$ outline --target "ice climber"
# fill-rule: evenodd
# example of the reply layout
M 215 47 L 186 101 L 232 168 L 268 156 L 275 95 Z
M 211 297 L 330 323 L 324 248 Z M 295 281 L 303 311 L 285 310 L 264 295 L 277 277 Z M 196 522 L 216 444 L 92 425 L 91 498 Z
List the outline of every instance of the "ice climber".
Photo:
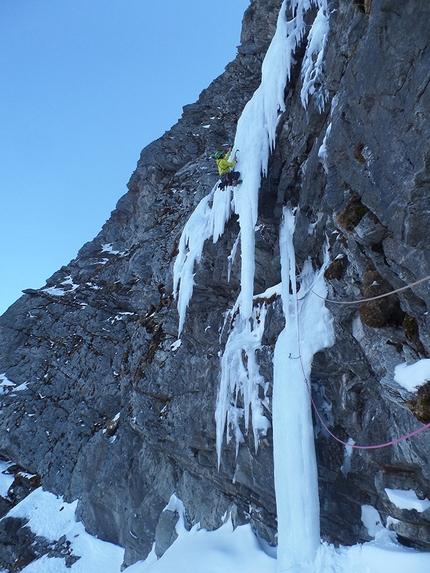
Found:
M 234 154 L 233 161 L 228 161 L 231 153 L 231 148 L 225 153 L 222 151 L 217 151 L 214 156 L 216 160 L 217 165 L 220 176 L 220 182 L 219 187 L 222 191 L 228 186 L 235 186 L 241 183 L 240 177 L 240 173 L 232 170 L 237 160 L 236 154 L 235 156 Z

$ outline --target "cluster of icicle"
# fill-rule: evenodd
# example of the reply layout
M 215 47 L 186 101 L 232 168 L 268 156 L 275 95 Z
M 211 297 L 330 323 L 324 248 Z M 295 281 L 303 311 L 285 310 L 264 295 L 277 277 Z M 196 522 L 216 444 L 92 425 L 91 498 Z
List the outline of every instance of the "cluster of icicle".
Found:
M 291 74 L 296 49 L 308 31 L 306 48 L 302 66 L 302 83 L 301 98 L 303 106 L 307 106 L 309 96 L 316 97 L 319 106 L 324 100 L 324 93 L 314 87 L 320 84 L 323 66 L 323 53 L 328 32 L 328 18 L 326 0 L 284 0 L 279 13 L 276 31 L 263 63 L 261 84 L 245 108 L 238 123 L 234 149 L 241 149 L 238 165 L 244 184 L 232 190 L 221 191 L 216 184 L 209 194 L 202 199 L 186 224 L 180 240 L 179 251 L 174 267 L 174 294 L 179 314 L 179 337 L 183 329 L 187 308 L 193 293 L 195 267 L 200 261 L 205 241 L 211 238 L 215 244 L 224 231 L 225 225 L 234 212 L 238 217 L 240 232 L 229 259 L 231 267 L 240 240 L 241 272 L 241 288 L 236 304 L 225 319 L 232 327 L 221 360 L 221 380 L 216 411 L 218 460 L 220 460 L 223 437 L 227 434 L 227 440 L 234 436 L 238 445 L 244 439 L 239 425 L 243 418 L 247 432 L 251 419 L 256 447 L 260 436 L 264 436 L 270 424 L 263 413 L 267 403 L 265 393 L 267 387 L 258 372 L 255 351 L 259 348 L 264 327 L 265 305 L 254 307 L 255 232 L 261 176 L 266 174 L 269 156 L 275 144 L 277 124 L 281 113 L 285 110 L 284 91 Z M 307 30 L 304 15 L 316 6 L 317 14 L 311 29 Z M 237 406 L 241 394 L 243 407 Z
M 187 222 L 180 239 L 179 252 L 174 267 L 174 292 L 179 314 L 179 337 L 183 329 L 187 307 L 192 297 L 195 267 L 200 261 L 205 241 L 211 238 L 215 244 L 233 212 L 238 216 L 240 231 L 229 258 L 230 269 L 240 242 L 241 270 L 241 287 L 236 303 L 224 319 L 230 330 L 221 359 L 221 373 L 216 411 L 218 464 L 220 464 L 223 440 L 234 437 L 237 450 L 244 439 L 241 427 L 248 431 L 252 423 L 256 450 L 260 437 L 265 436 L 270 424 L 263 411 L 268 407 L 267 384 L 259 372 L 257 350 L 261 347 L 266 311 L 265 303 L 255 304 L 254 288 L 255 258 L 255 231 L 257 222 L 258 196 L 262 176 L 266 175 L 269 156 L 275 145 L 277 125 L 281 114 L 285 110 L 284 91 L 290 77 L 297 47 L 306 39 L 306 47 L 302 65 L 301 103 L 306 109 L 310 95 L 314 97 L 319 108 L 324 109 L 325 93 L 322 86 L 323 55 L 328 33 L 328 16 L 326 0 L 283 0 L 278 18 L 276 32 L 263 63 L 261 84 L 244 109 L 238 123 L 234 147 L 241 150 L 238 165 L 244 184 L 231 190 L 221 191 L 216 184 L 210 193 L 201 201 Z M 314 353 L 332 342 L 331 323 L 322 301 L 315 296 L 312 307 L 289 294 L 295 290 L 293 235 L 294 217 L 290 210 L 285 209 L 281 232 L 282 283 L 274 288 L 282 297 L 286 326 L 276 344 L 274 360 L 273 420 L 276 494 L 277 498 L 279 531 L 278 562 L 281 570 L 312 561 L 319 544 L 319 511 L 317 477 L 309 399 L 303 377 L 309 374 Z M 325 288 L 322 273 L 313 274 L 309 264 L 305 270 L 306 279 L 323 294 Z M 310 31 L 305 22 L 305 14 L 314 7 L 318 10 Z M 308 332 L 300 345 L 300 326 L 303 316 L 302 333 L 311 324 L 312 335 Z M 303 353 L 303 361 L 291 360 L 299 352 Z

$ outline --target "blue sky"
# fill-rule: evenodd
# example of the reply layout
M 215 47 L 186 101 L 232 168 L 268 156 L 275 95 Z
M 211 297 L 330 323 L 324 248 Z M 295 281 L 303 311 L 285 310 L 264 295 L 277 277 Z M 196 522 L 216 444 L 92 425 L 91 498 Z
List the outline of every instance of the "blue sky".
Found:
M 241 20 L 250 0 L 220 0 L 216 3 L 205 0 L 164 0 L 153 2 L 146 0 L 1 0 L 0 8 L 0 314 L 21 295 L 22 289 L 42 287 L 48 277 L 74 257 L 81 246 L 97 234 L 120 198 L 126 191 L 126 184 L 137 163 L 141 149 L 168 130 L 181 116 L 183 106 L 196 101 L 200 92 L 234 59 L 240 39 Z

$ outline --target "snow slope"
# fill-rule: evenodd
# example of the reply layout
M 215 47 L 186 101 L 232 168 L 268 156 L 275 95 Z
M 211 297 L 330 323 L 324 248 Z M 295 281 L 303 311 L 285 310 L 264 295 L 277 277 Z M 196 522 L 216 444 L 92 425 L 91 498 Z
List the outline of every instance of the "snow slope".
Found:
M 159 560 L 153 552 L 144 560 L 124 569 L 128 573 L 207 573 L 277 573 L 276 550 L 269 547 L 253 534 L 249 525 L 238 527 L 234 531 L 230 519 L 217 531 L 209 532 L 196 526 L 187 531 L 184 512 L 181 501 L 173 496 L 167 508 L 178 511 L 177 540 Z M 53 543 L 65 535 L 70 544 L 70 555 L 81 557 L 68 568 L 64 558 L 44 556 L 24 568 L 22 573 L 120 573 L 124 553 L 123 549 L 95 538 L 88 534 L 81 523 L 77 522 L 74 514 L 77 503 L 67 504 L 62 498 L 38 489 L 31 494 L 13 509 L 7 516 L 27 518 L 29 527 L 37 534 L 45 537 Z M 324 543 L 319 546 L 311 573 L 403 573 L 410 571 L 417 573 L 428 573 L 430 569 L 430 554 L 415 551 L 401 546 L 396 542 L 394 534 L 381 525 L 377 511 L 367 505 L 364 512 L 366 525 L 375 537 L 372 542 L 347 548 L 335 548 Z

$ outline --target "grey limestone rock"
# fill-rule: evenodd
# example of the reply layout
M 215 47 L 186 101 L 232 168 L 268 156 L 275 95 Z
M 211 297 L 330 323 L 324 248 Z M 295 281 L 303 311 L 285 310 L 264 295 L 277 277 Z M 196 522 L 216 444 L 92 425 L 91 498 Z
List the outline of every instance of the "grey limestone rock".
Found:
M 195 277 L 196 284 L 179 347 L 175 346 L 179 318 L 172 295 L 172 270 L 180 235 L 190 213 L 216 182 L 212 153 L 233 137 L 241 111 L 259 84 L 261 63 L 275 29 L 280 0 L 253 0 L 245 14 L 241 43 L 236 60 L 201 95 L 197 102 L 184 107 L 183 117 L 169 132 L 143 150 L 127 189 L 98 236 L 82 247 L 77 258 L 54 274 L 43 289 L 27 291 L 0 319 L 0 368 L 15 385 L 1 396 L 0 454 L 39 476 L 45 489 L 79 501 L 78 514 L 90 532 L 126 548 L 125 566 L 145 557 L 156 539 L 158 555 L 174 540 L 174 517 L 163 511 L 173 492 L 184 502 L 189 525 L 199 522 L 209 530 L 220 526 L 226 514 L 237 524 L 250 522 L 257 533 L 273 544 L 277 541 L 271 430 L 255 452 L 252 436 L 246 436 L 237 454 L 233 442 L 225 446 L 219 470 L 215 448 L 215 411 L 223 340 L 219 335 L 226 311 L 236 300 L 240 278 L 238 262 L 233 265 L 229 282 L 227 261 L 237 233 L 237 223 L 232 217 L 216 246 L 208 240 Z M 331 299 L 352 300 L 396 289 L 429 275 L 430 93 L 429 9 L 428 0 L 332 0 L 329 5 L 331 27 L 325 54 L 324 85 L 326 104 L 322 111 L 311 97 L 306 110 L 300 100 L 300 50 L 286 94 L 286 110 L 280 118 L 277 143 L 261 186 L 256 251 L 255 292 L 262 292 L 280 281 L 280 264 L 276 244 L 282 207 L 287 204 L 297 208 L 295 247 L 299 267 L 309 258 L 320 267 L 323 247 L 328 240 L 331 263 L 326 272 Z M 423 283 L 370 306 L 330 304 L 337 336 L 334 346 L 316 355 L 312 373 L 313 392 L 334 434 L 364 444 L 381 443 L 412 431 L 420 424 L 408 408 L 408 398 L 392 380 L 394 365 L 427 357 L 430 347 L 428 283 Z M 369 539 L 360 517 L 361 504 L 376 506 L 385 524 L 389 515 L 399 520 L 396 530 L 401 540 L 420 549 L 430 549 L 430 516 L 397 509 L 389 501 L 383 488 L 413 489 L 423 497 L 430 496 L 430 451 L 426 433 L 386 449 L 355 451 L 343 472 L 344 450 L 316 423 L 322 535 L 331 542 L 347 544 Z M 271 386 L 273 345 L 284 324 L 277 299 L 271 301 L 259 361 L 261 371 Z M 324 141 L 327 152 L 323 160 L 320 153 Z

